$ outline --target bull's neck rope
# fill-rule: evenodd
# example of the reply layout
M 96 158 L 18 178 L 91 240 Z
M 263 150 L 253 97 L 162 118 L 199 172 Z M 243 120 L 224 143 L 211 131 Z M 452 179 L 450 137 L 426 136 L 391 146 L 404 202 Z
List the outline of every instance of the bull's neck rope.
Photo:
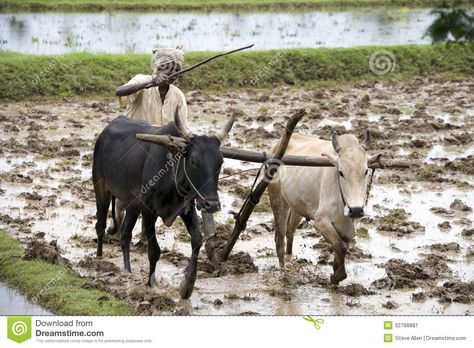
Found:
M 341 197 L 343 204 L 344 208 L 347 204 L 347 203 L 344 196 L 340 180 L 339 168 L 337 166 L 336 169 L 336 173 L 338 184 L 339 189 Z
M 204 201 L 206 200 L 205 199 L 201 194 L 194 184 L 192 182 L 186 170 L 186 160 L 187 159 L 182 156 L 178 157 L 178 162 L 176 166 L 176 170 L 174 170 L 174 180 L 176 189 L 179 195 L 183 197 L 189 196 L 193 197 L 197 195 Z M 181 159 L 182 157 L 183 159 L 183 170 L 185 178 L 187 182 L 191 187 L 194 192 L 194 195 L 189 195 L 187 194 L 185 189 L 181 187 L 180 186 L 178 182 L 178 172 Z

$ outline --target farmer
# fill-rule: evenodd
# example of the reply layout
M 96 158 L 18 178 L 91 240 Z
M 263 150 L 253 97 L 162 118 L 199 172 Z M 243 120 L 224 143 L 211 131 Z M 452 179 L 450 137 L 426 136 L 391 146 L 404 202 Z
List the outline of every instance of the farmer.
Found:
M 116 89 L 116 95 L 120 97 L 120 104 L 126 108 L 124 114 L 128 117 L 135 119 L 142 120 L 154 125 L 161 126 L 173 121 L 176 113 L 179 118 L 184 129 L 189 130 L 187 119 L 187 106 L 185 97 L 182 91 L 173 84 L 177 77 L 167 80 L 166 77 L 181 70 L 184 60 L 184 51 L 180 45 L 175 48 L 157 48 L 153 50 L 153 70 L 152 75 L 146 75 L 140 74 L 135 76 L 127 83 L 121 86 Z M 117 227 L 112 222 L 112 227 L 109 228 L 108 233 L 115 234 L 124 218 L 125 208 L 119 200 L 116 200 L 116 207 Z M 152 82 L 155 86 L 148 89 L 144 88 Z M 142 229 L 141 239 L 146 238 L 143 232 L 143 224 Z
M 125 115 L 133 119 L 139 119 L 160 126 L 168 123 L 174 120 L 176 110 L 184 126 L 189 129 L 187 121 L 187 107 L 185 97 L 181 90 L 172 84 L 176 79 L 176 77 L 166 81 L 166 77 L 181 70 L 184 60 L 184 52 L 180 46 L 173 48 L 158 48 L 153 50 L 153 75 L 144 75 L 140 74 L 135 76 L 127 83 L 117 88 L 116 95 L 120 97 L 121 104 L 126 106 Z M 146 89 L 144 87 L 153 82 L 157 86 Z

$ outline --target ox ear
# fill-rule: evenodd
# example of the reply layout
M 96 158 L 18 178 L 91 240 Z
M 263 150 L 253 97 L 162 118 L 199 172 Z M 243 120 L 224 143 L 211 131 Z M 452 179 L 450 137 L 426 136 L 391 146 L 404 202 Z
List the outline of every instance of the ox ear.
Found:
M 368 158 L 367 162 L 369 166 L 374 163 L 379 162 L 380 158 L 382 155 L 382 153 L 380 153 L 373 155 L 368 157 Z
M 332 136 L 331 138 L 333 147 L 337 154 L 339 152 L 341 148 L 338 142 L 338 135 L 336 131 L 333 131 Z
M 370 149 L 371 139 L 371 135 L 369 130 L 368 128 L 365 132 L 365 136 L 363 141 L 361 145 L 366 151 Z

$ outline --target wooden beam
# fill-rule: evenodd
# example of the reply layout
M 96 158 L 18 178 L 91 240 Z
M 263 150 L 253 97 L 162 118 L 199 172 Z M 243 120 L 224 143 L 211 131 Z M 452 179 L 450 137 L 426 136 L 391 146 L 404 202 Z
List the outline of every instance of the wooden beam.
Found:
M 221 146 L 221 152 L 225 158 L 251 162 L 262 163 L 269 160 L 272 156 L 271 153 L 267 153 L 244 149 Z M 281 160 L 285 165 L 316 167 L 330 167 L 334 165 L 325 157 L 300 156 L 286 155 Z M 186 146 L 186 142 L 183 138 L 166 135 L 142 134 L 137 134 L 136 139 L 157 144 L 164 146 L 168 146 L 172 145 L 177 146 Z M 369 168 L 410 168 L 410 162 L 401 160 L 386 160 L 382 159 L 377 162 L 369 165 Z
M 225 158 L 233 159 L 252 162 L 262 163 L 272 158 L 272 154 L 249 150 L 227 147 L 221 147 L 221 151 Z M 326 158 L 322 157 L 300 156 L 286 155 L 280 160 L 287 165 L 298 166 L 321 167 L 330 167 L 334 165 Z M 406 168 L 410 167 L 410 162 L 399 160 L 381 160 L 370 165 L 369 168 Z

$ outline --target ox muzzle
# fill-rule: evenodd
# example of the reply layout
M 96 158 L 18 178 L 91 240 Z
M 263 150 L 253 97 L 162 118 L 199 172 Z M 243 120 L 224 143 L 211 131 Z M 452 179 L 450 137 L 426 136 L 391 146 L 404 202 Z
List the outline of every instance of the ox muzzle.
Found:
M 200 199 L 197 199 L 197 206 L 198 210 L 202 210 L 202 211 L 207 213 L 211 213 L 211 214 L 220 210 L 221 210 L 221 207 L 219 199 L 205 199 L 204 201 Z
M 351 218 L 360 218 L 364 216 L 364 208 L 362 207 L 348 207 L 348 211 L 347 216 Z

